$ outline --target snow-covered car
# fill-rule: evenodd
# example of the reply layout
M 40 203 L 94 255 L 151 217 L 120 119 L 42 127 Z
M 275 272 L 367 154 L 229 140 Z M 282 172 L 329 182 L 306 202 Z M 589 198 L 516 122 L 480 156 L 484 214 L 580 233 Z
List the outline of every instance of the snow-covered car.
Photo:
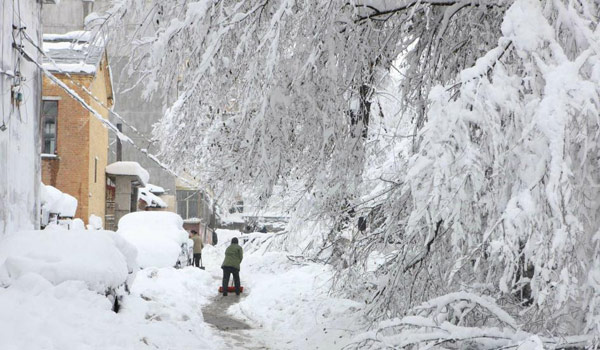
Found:
M 54 285 L 69 281 L 79 281 L 84 282 L 88 289 L 107 296 L 111 301 L 114 311 L 118 311 L 119 303 L 123 295 L 128 292 L 138 270 L 135 247 L 130 244 L 114 232 L 99 230 L 68 230 L 57 226 L 51 229 L 24 231 L 9 233 L 0 240 L 0 287 L 6 287 L 23 277 L 33 274 L 37 275 Z
M 176 213 L 161 211 L 141 211 L 127 214 L 119 220 L 117 233 L 126 240 L 136 247 L 138 252 L 137 261 L 141 268 L 154 267 L 182 267 L 190 264 L 190 247 L 192 244 L 188 234 L 183 228 L 183 219 Z

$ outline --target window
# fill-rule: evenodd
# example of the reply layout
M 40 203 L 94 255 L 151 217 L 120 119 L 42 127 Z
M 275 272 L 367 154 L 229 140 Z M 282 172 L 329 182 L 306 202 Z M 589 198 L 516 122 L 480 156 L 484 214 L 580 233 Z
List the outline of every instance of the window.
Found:
M 55 154 L 56 152 L 57 121 L 58 109 L 58 101 L 54 100 L 42 100 L 42 118 L 43 134 L 42 153 L 49 154 Z
M 199 190 L 176 190 L 177 200 L 177 212 L 183 219 L 196 218 L 199 216 Z

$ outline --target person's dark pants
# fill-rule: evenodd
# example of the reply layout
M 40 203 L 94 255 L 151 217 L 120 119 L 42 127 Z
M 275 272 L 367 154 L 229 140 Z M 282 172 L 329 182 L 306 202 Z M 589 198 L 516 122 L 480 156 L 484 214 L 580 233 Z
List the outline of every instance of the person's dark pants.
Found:
M 201 255 L 202 254 L 198 254 L 194 253 L 193 255 L 194 265 L 196 267 L 200 267 Z
M 223 278 L 222 282 L 223 294 L 225 297 L 227 294 L 228 289 L 227 288 L 229 283 L 230 275 L 231 274 L 233 275 L 236 295 L 240 295 L 240 285 L 239 270 L 235 268 L 227 266 L 222 266 L 223 272 Z

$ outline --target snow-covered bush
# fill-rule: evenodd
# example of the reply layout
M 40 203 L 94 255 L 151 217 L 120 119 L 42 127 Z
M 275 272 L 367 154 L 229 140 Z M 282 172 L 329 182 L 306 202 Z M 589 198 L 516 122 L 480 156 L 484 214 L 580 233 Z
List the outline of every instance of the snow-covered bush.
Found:
M 0 240 L 0 286 L 7 286 L 24 275 L 33 273 L 39 275 L 54 285 L 67 281 L 83 281 L 90 290 L 116 298 L 127 290 L 134 279 L 138 268 L 136 260 L 136 249 L 117 234 L 111 231 L 67 230 L 58 227 L 48 230 L 15 232 L 7 235 Z
M 119 220 L 117 233 L 137 248 L 138 252 L 137 259 L 139 266 L 143 268 L 150 267 L 167 267 L 184 266 L 188 265 L 189 259 L 189 252 L 188 248 L 190 244 L 189 235 L 183 228 L 183 220 L 178 214 L 170 212 L 148 211 L 131 213 L 124 216 Z

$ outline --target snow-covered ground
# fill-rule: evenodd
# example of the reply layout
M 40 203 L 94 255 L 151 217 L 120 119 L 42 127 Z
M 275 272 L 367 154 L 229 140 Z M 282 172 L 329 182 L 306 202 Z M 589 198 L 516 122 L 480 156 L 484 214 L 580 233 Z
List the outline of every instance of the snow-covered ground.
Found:
M 307 262 L 300 264 L 293 262 L 284 252 L 263 252 L 257 249 L 256 252 L 246 252 L 241 267 L 240 275 L 242 284 L 246 289 L 243 298 L 228 310 L 229 315 L 244 320 L 253 330 L 243 332 L 259 339 L 271 349 L 340 349 L 349 343 L 360 328 L 365 326 L 361 323 L 362 304 L 352 301 L 331 296 L 330 289 L 333 272 L 331 268 L 317 263 Z M 220 267 L 224 250 L 229 244 L 231 237 L 238 236 L 258 237 L 262 234 L 240 235 L 238 231 L 218 230 L 219 244 L 215 247 L 206 247 L 203 254 L 206 268 L 215 280 L 214 289 L 218 288 L 222 273 Z M 256 241 L 249 242 L 245 246 L 256 245 Z
M 131 287 L 131 293 L 123 298 L 119 312 L 114 313 L 110 300 L 81 280 L 50 279 L 37 269 L 22 273 L 10 280 L 0 292 L 0 349 L 13 350 L 39 349 L 66 350 L 108 349 L 112 350 L 159 349 L 340 349 L 351 340 L 352 336 L 359 327 L 361 304 L 332 297 L 328 293 L 332 271 L 324 266 L 312 263 L 296 264 L 280 252 L 255 253 L 247 252 L 241 268 L 242 283 L 246 289 L 242 297 L 236 300 L 226 313 L 247 323 L 251 329 L 240 331 L 220 331 L 203 320 L 202 308 L 223 298 L 216 292 L 222 276 L 220 266 L 225 248 L 229 245 L 230 238 L 240 234 L 234 231 L 222 232 L 219 245 L 206 247 L 203 256 L 206 270 L 190 267 L 179 269 L 169 267 L 144 269 L 139 271 Z M 44 264 L 51 264 L 52 256 L 34 252 L 32 259 L 39 257 Z M 78 234 L 92 234 L 101 231 L 88 231 Z M 232 294 L 225 298 L 238 298 Z M 0 268 L 6 263 L 0 260 Z

